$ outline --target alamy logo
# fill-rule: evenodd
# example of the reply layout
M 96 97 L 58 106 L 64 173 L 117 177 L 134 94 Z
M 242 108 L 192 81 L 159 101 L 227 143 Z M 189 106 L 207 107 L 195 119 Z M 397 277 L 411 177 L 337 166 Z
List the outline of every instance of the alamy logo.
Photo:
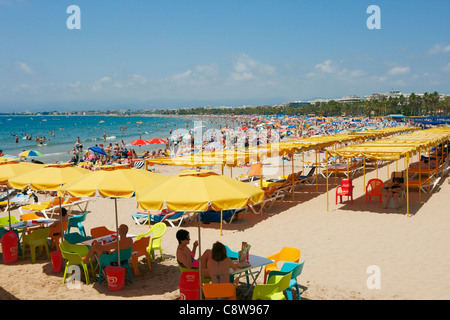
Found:
M 379 6 L 375 5 L 370 5 L 367 9 L 366 13 L 371 15 L 367 20 L 366 24 L 368 29 L 371 30 L 377 29 L 381 29 L 381 10 Z
M 81 29 L 81 11 L 79 6 L 75 5 L 70 5 L 67 9 L 66 13 L 71 14 L 68 18 L 66 22 L 67 28 L 70 30 L 78 29 L 77 30 Z

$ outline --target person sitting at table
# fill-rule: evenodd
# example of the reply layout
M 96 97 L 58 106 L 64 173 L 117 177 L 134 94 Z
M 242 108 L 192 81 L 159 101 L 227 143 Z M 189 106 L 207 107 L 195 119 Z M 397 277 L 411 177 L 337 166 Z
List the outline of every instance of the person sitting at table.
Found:
M 65 208 L 61 208 L 61 215 L 58 215 L 53 218 L 57 220 L 56 221 L 49 225 L 50 228 L 60 226 L 61 221 L 61 217 L 62 215 L 62 221 L 63 223 L 69 220 L 69 218 L 67 215 L 67 209 Z M 58 207 L 56 210 L 55 208 L 55 213 L 60 210 L 59 209 Z M 58 234 L 53 234 L 56 235 Z
M 197 240 L 194 242 L 192 252 L 189 248 L 188 245 L 190 241 L 190 236 L 188 230 L 181 229 L 176 233 L 176 237 L 178 241 L 179 245 L 178 244 L 176 255 L 177 261 L 181 267 L 187 268 L 189 269 L 193 268 L 198 269 L 199 267 L 199 262 L 195 258 L 196 251 L 198 246 L 198 242 Z
M 386 196 L 385 205 L 382 207 L 386 209 L 390 198 L 394 198 L 395 205 L 397 210 L 398 210 L 399 206 L 399 199 L 402 195 L 403 191 L 406 187 L 403 183 L 403 178 L 399 177 L 393 177 L 392 182 L 391 181 L 387 182 L 385 186 L 383 187 L 388 189 L 388 193 L 387 191 Z
M 104 244 L 102 244 L 96 240 L 94 240 L 91 245 L 90 249 L 87 255 L 82 258 L 84 262 L 88 262 L 90 258 L 94 256 L 95 253 L 98 257 L 102 254 L 113 254 L 117 249 L 117 240 Z M 133 244 L 133 239 L 128 237 L 127 236 L 128 230 L 128 226 L 124 224 L 120 225 L 118 230 L 119 236 L 119 246 L 120 250 L 132 248 Z
M 211 283 L 226 283 L 230 282 L 230 269 L 236 270 L 243 267 L 238 263 L 234 263 L 227 255 L 226 247 L 222 243 L 217 241 L 213 245 L 211 250 L 209 249 L 205 251 L 205 259 L 202 259 L 202 267 L 202 272 L 205 272 L 205 275 L 211 278 Z M 203 265 L 205 261 L 205 265 Z
M 207 249 L 203 254 L 201 260 L 201 270 L 203 275 L 211 278 L 213 283 L 218 283 L 229 282 L 230 268 L 234 270 L 241 268 L 240 264 L 234 264 L 229 257 L 227 257 L 225 246 L 221 242 L 216 242 L 211 249 Z M 182 267 L 190 269 L 199 269 L 199 261 L 195 259 L 195 255 L 198 245 L 198 241 L 195 241 L 193 245 L 193 250 L 191 251 L 188 246 L 190 239 L 189 231 L 182 229 L 177 232 L 176 236 L 179 243 L 176 255 L 177 261 L 180 265 Z

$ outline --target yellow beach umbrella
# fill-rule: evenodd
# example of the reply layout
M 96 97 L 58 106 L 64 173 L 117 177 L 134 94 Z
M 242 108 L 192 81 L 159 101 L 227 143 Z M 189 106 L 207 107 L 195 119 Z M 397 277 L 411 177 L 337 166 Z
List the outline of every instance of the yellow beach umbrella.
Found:
M 158 182 L 152 185 L 136 191 L 136 199 L 142 209 L 149 210 L 161 210 L 166 206 L 169 210 L 178 211 L 205 211 L 211 208 L 216 211 L 221 210 L 221 227 L 222 225 L 222 211 L 226 210 L 243 208 L 249 204 L 256 204 L 264 199 L 264 193 L 261 189 L 228 177 L 211 172 L 200 172 L 192 174 L 186 173 L 168 178 L 166 181 Z M 201 248 L 200 215 L 198 221 L 199 253 L 200 251 L 200 258 L 202 253 Z M 201 280 L 201 267 L 199 270 Z
M 100 166 L 97 171 L 92 172 L 59 188 L 58 195 L 62 196 L 66 193 L 72 196 L 79 197 L 79 196 L 92 197 L 97 195 L 105 197 L 112 197 L 115 201 L 115 213 L 117 240 L 118 238 L 118 223 L 117 198 L 126 197 L 132 197 L 137 189 L 142 188 L 151 184 L 168 179 L 166 176 L 161 175 L 144 170 L 131 168 L 127 166 Z M 120 266 L 120 260 L 119 241 L 118 244 L 118 260 Z
M 10 206 L 9 187 L 7 183 L 10 178 L 14 176 L 41 168 L 43 166 L 40 164 L 30 163 L 26 162 L 22 162 L 15 160 L 9 160 L 5 161 L 0 161 L 0 185 L 6 185 L 7 191 L 7 202 L 9 221 L 9 227 L 11 230 L 11 221 Z
M 42 166 L 40 169 L 20 174 L 9 179 L 8 183 L 10 187 L 18 189 L 25 189 L 28 187 L 34 190 L 51 191 L 57 191 L 60 186 L 84 175 L 90 172 L 89 170 L 71 165 L 67 163 L 62 164 L 50 164 Z
M 136 191 L 136 198 L 141 208 L 145 210 L 161 210 L 165 207 L 173 211 L 206 211 L 210 207 L 214 210 L 228 210 L 242 208 L 250 204 L 258 203 L 264 199 L 264 193 L 261 189 L 228 177 L 211 172 L 200 172 L 192 174 L 183 174 L 171 177 L 165 180 Z

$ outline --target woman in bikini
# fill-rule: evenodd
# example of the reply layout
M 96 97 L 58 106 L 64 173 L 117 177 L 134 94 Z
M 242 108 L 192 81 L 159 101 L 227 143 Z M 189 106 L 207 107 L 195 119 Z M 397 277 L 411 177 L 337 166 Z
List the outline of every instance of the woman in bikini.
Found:
M 203 253 L 201 260 L 202 275 L 206 277 L 210 277 L 213 283 L 217 283 L 230 282 L 230 268 L 236 269 L 242 267 L 238 264 L 234 264 L 228 256 L 227 258 L 225 246 L 219 242 L 216 242 L 213 246 L 212 251 L 210 248 Z M 176 236 L 179 243 L 177 250 L 176 256 L 178 264 L 182 267 L 190 269 L 199 269 L 199 261 L 195 259 L 196 250 L 198 246 L 198 241 L 194 242 L 192 252 L 189 248 L 188 245 L 190 241 L 190 236 L 188 231 L 182 229 L 177 232 Z

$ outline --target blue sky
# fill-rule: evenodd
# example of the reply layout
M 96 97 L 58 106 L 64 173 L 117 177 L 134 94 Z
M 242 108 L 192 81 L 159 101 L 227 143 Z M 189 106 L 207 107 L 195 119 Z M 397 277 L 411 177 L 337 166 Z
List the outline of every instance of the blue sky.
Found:
M 128 0 L 0 0 L 0 112 L 19 111 L 77 110 L 201 106 L 228 106 L 275 104 L 287 101 L 321 98 L 338 98 L 350 95 L 366 96 L 373 93 L 397 90 L 407 93 L 434 92 L 450 94 L 450 25 L 448 17 L 450 0 L 416 1 L 412 0 L 380 1 L 348 0 L 344 1 L 256 0 Z M 377 5 L 381 12 L 381 29 L 369 30 L 365 23 L 371 15 L 366 12 L 369 5 Z M 66 22 L 71 15 L 66 9 L 71 5 L 78 5 L 81 13 L 79 30 L 68 30 Z

